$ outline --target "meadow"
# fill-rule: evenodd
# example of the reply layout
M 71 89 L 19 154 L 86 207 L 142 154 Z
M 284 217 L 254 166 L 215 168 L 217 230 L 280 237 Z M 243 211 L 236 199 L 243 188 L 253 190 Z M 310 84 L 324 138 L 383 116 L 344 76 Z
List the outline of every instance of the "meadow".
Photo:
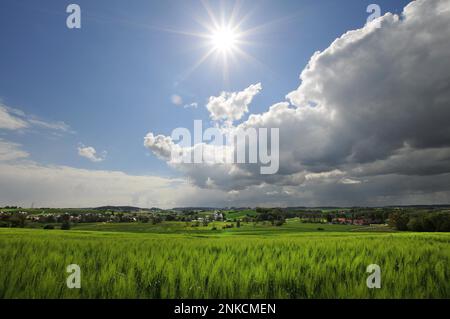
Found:
M 362 231 L 352 226 L 303 224 L 296 222 L 289 222 L 281 227 L 245 225 L 238 229 L 211 231 L 211 225 L 207 228 L 190 228 L 182 223 L 169 223 L 160 225 L 142 224 L 117 225 L 111 224 L 91 224 L 74 227 L 71 231 L 27 229 L 0 229 L 0 298 L 450 298 L 449 262 L 450 254 L 450 233 L 376 232 Z M 379 264 L 382 272 L 382 289 L 368 289 L 366 285 L 366 267 L 370 264 Z M 66 285 L 66 267 L 70 264 L 78 264 L 81 269 L 81 289 L 68 289 Z
M 220 222 L 222 221 L 209 222 L 207 226 L 203 226 L 201 222 L 197 227 L 192 227 L 192 222 L 165 222 L 156 224 L 148 223 L 88 223 L 78 224 L 74 226 L 74 230 L 117 232 L 148 233 L 173 234 L 195 234 L 208 236 L 213 235 L 219 236 L 240 235 L 253 235 L 276 236 L 308 232 L 342 232 L 363 230 L 367 230 L 369 227 L 361 227 L 349 225 L 316 224 L 308 223 L 301 223 L 298 218 L 293 218 L 287 220 L 283 226 L 279 227 L 274 227 L 269 222 L 251 223 L 242 222 L 241 227 L 237 228 L 233 222 Z M 233 228 L 227 229 L 223 228 L 227 225 L 233 225 Z

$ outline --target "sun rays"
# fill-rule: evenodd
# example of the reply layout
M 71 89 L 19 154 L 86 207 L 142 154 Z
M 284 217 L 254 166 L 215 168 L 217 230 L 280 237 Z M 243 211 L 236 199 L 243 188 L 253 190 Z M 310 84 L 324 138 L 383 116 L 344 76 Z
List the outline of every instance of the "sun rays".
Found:
M 182 75 L 182 79 L 188 78 L 192 73 L 206 62 L 209 61 L 213 62 L 212 67 L 221 72 L 224 82 L 227 82 L 231 67 L 236 66 L 242 62 L 258 65 L 261 63 L 246 52 L 246 48 L 253 44 L 250 41 L 250 35 L 258 28 L 244 29 L 245 22 L 251 14 L 251 12 L 241 16 L 239 2 L 235 2 L 229 15 L 224 6 L 214 12 L 207 1 L 202 1 L 203 7 L 207 13 L 206 18 L 199 18 L 195 20 L 203 27 L 203 31 L 197 32 L 180 32 L 180 34 L 198 39 L 198 46 L 205 51 L 195 63 Z

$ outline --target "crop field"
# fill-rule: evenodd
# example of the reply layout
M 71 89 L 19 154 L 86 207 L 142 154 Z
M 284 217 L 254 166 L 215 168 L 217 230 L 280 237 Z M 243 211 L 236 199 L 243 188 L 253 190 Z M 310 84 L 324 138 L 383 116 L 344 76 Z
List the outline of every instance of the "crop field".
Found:
M 183 223 L 155 226 L 148 224 L 139 226 L 122 225 L 118 226 L 101 224 L 84 225 L 69 231 L 26 229 L 0 229 L 0 298 L 450 298 L 450 271 L 448 266 L 450 257 L 450 233 L 355 232 L 349 226 L 322 225 L 323 230 L 318 230 L 319 225 L 303 225 L 297 223 L 288 223 L 280 228 L 246 225 L 238 229 L 214 232 L 209 229 L 188 230 Z M 70 264 L 78 264 L 81 270 L 81 289 L 68 289 L 66 285 L 66 267 Z M 378 264 L 381 268 L 381 289 L 368 289 L 366 285 L 367 274 L 366 269 L 369 264 Z
M 367 231 L 368 227 L 361 227 L 349 225 L 340 225 L 318 224 L 302 223 L 296 218 L 288 220 L 282 227 L 275 227 L 268 223 L 241 223 L 241 228 L 223 229 L 225 225 L 235 223 L 219 222 L 210 222 L 207 227 L 200 225 L 196 227 L 192 227 L 192 223 L 178 222 L 165 222 L 154 225 L 150 223 L 86 223 L 77 225 L 72 229 L 78 230 L 117 232 L 148 233 L 154 233 L 169 234 L 173 233 L 184 234 L 215 235 L 221 236 L 234 235 L 238 234 L 243 235 L 262 235 L 269 236 L 271 235 L 278 236 L 282 234 L 296 234 L 306 232 L 338 232 L 357 231 L 362 229 Z M 211 229 L 216 228 L 216 230 Z

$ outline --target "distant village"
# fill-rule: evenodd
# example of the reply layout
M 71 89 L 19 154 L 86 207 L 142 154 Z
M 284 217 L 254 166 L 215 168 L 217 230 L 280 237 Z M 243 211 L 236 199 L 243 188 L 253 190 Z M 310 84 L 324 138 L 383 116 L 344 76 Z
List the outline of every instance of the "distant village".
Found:
M 285 210 L 277 208 L 240 209 L 251 213 L 236 218 L 235 214 L 241 210 L 219 209 L 210 210 L 194 209 L 185 209 L 163 210 L 158 209 L 121 211 L 116 208 L 97 210 L 99 209 L 66 209 L 31 209 L 9 208 L 0 210 L 0 227 L 23 227 L 29 223 L 50 224 L 103 223 L 151 223 L 156 224 L 165 221 L 176 221 L 189 222 L 204 225 L 215 221 L 238 222 L 270 222 L 275 225 L 279 226 L 283 224 L 287 218 L 299 217 L 302 222 L 309 223 L 320 223 L 354 225 L 361 226 L 375 224 L 383 224 L 387 222 L 388 214 L 371 212 L 369 214 L 353 213 L 346 211 L 336 211 L 328 214 L 322 211 L 306 210 Z
M 57 224 L 62 223 L 96 223 L 100 222 L 109 223 L 131 223 L 136 222 L 156 224 L 165 221 L 203 222 L 224 221 L 225 214 L 217 210 L 212 212 L 208 215 L 198 216 L 196 212 L 192 212 L 188 214 L 169 212 L 165 212 L 151 213 L 146 211 L 142 212 L 122 212 L 96 211 L 88 210 L 84 212 L 77 211 L 75 212 L 47 212 L 44 210 L 32 213 L 20 210 L 0 210 L 0 227 L 22 227 L 27 223 Z
M 262 223 L 267 225 L 280 226 L 284 225 L 287 219 L 297 218 L 302 223 L 349 225 L 360 226 L 388 226 L 401 230 L 426 231 L 447 231 L 450 227 L 450 206 L 442 205 L 435 206 L 418 206 L 367 208 L 362 207 L 348 208 L 308 208 L 302 207 L 280 208 L 251 208 L 247 207 L 237 208 L 176 208 L 167 210 L 156 208 L 144 209 L 126 206 L 107 206 L 96 208 L 77 209 L 71 208 L 66 209 L 58 208 L 23 208 L 14 206 L 0 207 L 0 227 L 37 227 L 48 229 L 58 227 L 62 229 L 69 229 L 74 225 L 84 223 L 145 223 L 158 224 L 164 222 L 184 222 L 191 227 L 206 226 L 213 222 L 225 222 L 222 228 L 240 227 L 241 223 Z

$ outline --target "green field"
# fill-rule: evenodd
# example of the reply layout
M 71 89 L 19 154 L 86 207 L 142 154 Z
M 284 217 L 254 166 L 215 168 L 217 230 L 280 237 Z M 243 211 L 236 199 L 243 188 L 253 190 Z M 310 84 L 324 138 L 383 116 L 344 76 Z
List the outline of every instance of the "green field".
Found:
M 281 227 L 247 224 L 238 229 L 211 231 L 211 226 L 192 229 L 184 223 L 142 224 L 90 224 L 77 226 L 70 231 L 25 229 L 0 229 L 0 298 L 450 298 L 449 262 L 450 254 L 450 233 L 406 233 L 366 232 L 351 226 L 303 224 L 293 219 Z M 368 289 L 366 285 L 366 267 L 370 264 L 379 264 L 382 271 L 382 289 Z M 77 263 L 81 268 L 81 289 L 67 289 L 66 284 L 66 266 Z
M 242 222 L 240 228 L 235 227 L 236 223 L 226 222 L 210 222 L 208 226 L 204 226 L 192 227 L 192 223 L 180 222 L 166 222 L 153 225 L 150 223 L 86 223 L 77 225 L 72 229 L 77 230 L 115 232 L 149 233 L 172 234 L 196 234 L 208 236 L 213 235 L 221 236 L 234 235 L 264 235 L 268 236 L 272 235 L 277 236 L 289 234 L 296 234 L 306 232 L 342 232 L 364 230 L 372 230 L 368 227 L 361 227 L 349 225 L 313 224 L 305 223 L 301 223 L 297 217 L 289 220 L 281 227 L 272 226 L 269 222 L 261 223 L 246 223 Z M 234 227 L 230 229 L 221 229 L 226 225 L 233 225 Z M 212 230 L 215 226 L 216 230 Z

